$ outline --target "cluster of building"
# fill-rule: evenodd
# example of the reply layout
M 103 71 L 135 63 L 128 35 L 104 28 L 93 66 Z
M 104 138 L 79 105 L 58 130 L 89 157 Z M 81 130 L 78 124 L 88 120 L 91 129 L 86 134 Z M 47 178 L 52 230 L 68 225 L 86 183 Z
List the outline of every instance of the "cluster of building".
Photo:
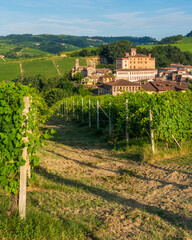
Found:
M 79 66 L 79 61 L 77 58 L 75 67 L 72 70 L 72 77 L 78 72 L 82 73 L 84 77 L 80 83 L 93 88 L 93 94 L 98 95 L 102 95 L 109 94 L 116 95 L 120 94 L 124 91 L 129 92 L 136 92 L 142 89 L 150 93 L 155 92 L 164 92 L 169 90 L 178 91 L 185 91 L 188 87 L 187 83 L 192 79 L 192 66 L 186 66 L 178 64 L 171 64 L 169 68 L 165 68 L 155 69 L 155 58 L 152 58 L 150 53 L 148 56 L 141 54 L 137 54 L 136 49 L 132 48 L 130 53 L 126 53 L 124 57 L 116 59 L 116 68 L 114 76 L 111 70 L 105 68 L 101 69 L 97 69 L 96 67 Z

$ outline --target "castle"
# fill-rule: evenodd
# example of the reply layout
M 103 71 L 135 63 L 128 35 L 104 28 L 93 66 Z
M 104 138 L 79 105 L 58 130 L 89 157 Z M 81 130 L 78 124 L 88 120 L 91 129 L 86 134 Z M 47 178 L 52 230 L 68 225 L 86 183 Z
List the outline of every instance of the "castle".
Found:
M 155 78 L 157 74 L 157 70 L 155 68 L 155 58 L 152 58 L 150 53 L 149 56 L 148 56 L 141 54 L 137 54 L 136 49 L 132 48 L 130 53 L 126 53 L 124 57 L 116 59 L 116 79 L 122 79 L 130 81 L 137 81 L 153 79 Z

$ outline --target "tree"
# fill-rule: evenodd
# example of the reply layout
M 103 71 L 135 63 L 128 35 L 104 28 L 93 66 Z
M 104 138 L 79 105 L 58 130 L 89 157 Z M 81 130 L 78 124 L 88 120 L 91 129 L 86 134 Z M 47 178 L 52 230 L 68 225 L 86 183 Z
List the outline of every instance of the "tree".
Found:
M 77 82 L 81 82 L 81 81 L 84 77 L 84 75 L 82 73 L 78 72 L 74 75 L 73 79 L 77 81 Z

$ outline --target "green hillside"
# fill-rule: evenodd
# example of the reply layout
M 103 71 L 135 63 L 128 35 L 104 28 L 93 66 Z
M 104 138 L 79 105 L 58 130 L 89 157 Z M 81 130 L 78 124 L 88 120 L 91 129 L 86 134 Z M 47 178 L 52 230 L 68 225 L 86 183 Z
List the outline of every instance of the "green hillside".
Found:
M 169 45 L 178 47 L 181 51 L 185 52 L 189 52 L 192 53 L 192 41 L 191 43 L 187 43 L 171 44 L 166 44 L 156 45 L 158 44 L 154 45 L 138 45 L 137 47 L 145 48 L 147 49 L 151 49 L 156 46 L 165 46 Z

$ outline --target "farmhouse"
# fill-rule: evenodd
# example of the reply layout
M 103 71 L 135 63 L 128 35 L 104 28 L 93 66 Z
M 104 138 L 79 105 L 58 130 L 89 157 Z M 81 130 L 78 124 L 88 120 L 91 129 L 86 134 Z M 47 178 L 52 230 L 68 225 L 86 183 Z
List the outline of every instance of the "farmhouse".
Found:
M 141 54 L 137 54 L 135 48 L 132 48 L 130 54 L 126 53 L 124 57 L 116 59 L 116 79 L 124 79 L 130 81 L 137 81 L 150 79 L 154 79 L 157 74 L 157 70 L 155 68 L 155 58 L 152 58 L 150 53 L 149 56 L 148 56 Z

